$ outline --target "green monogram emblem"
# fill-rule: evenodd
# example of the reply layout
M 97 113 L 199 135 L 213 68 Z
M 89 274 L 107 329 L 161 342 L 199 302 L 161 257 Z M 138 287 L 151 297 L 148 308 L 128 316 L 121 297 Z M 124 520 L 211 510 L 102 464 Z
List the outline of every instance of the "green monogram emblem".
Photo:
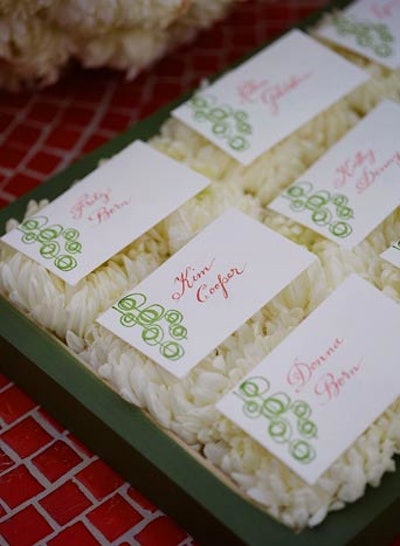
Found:
M 78 230 L 74 228 L 65 228 L 59 224 L 48 225 L 48 218 L 45 216 L 35 216 L 25 220 L 16 228 L 23 233 L 22 240 L 23 244 L 38 244 L 40 255 L 47 260 L 52 260 L 55 266 L 62 271 L 70 271 L 77 267 L 78 263 L 76 257 L 82 250 L 82 246 L 78 239 L 80 234 Z
M 393 54 L 393 49 L 394 37 L 391 33 L 387 25 L 382 23 L 364 22 L 355 21 L 338 14 L 333 17 L 333 23 L 336 28 L 338 33 L 343 36 L 348 35 L 353 35 L 358 45 L 366 49 L 370 49 L 379 57 L 385 58 Z
M 174 309 L 166 310 L 162 305 L 156 304 L 151 304 L 146 306 L 147 299 L 145 295 L 141 293 L 131 293 L 118 301 L 113 307 L 117 312 L 121 314 L 120 321 L 121 325 L 128 328 L 137 326 L 142 329 L 141 337 L 144 342 L 151 346 L 159 345 L 159 351 L 166 359 L 175 361 L 180 359 L 185 353 L 184 349 L 180 342 L 187 339 L 187 330 L 183 323 L 183 316 L 181 312 Z
M 317 454 L 311 443 L 312 439 L 317 437 L 317 426 L 311 419 L 312 411 L 309 404 L 301 400 L 293 400 L 284 392 L 268 393 L 271 384 L 265 377 L 252 377 L 242 383 L 239 387 L 239 391 L 234 393 L 244 402 L 242 409 L 245 415 L 252 419 L 264 418 L 267 422 L 265 432 L 275 443 L 286 444 L 290 454 L 298 463 L 307 464 L 314 460 Z
M 215 136 L 226 141 L 230 148 L 236 151 L 243 151 L 250 147 L 250 143 L 247 137 L 252 134 L 252 128 L 249 122 L 247 112 L 240 110 L 234 110 L 231 106 L 224 104 L 218 104 L 216 97 L 201 95 L 196 95 L 190 100 L 189 105 L 193 111 L 193 117 L 195 121 L 202 123 L 210 123 L 212 132 Z
M 290 209 L 296 212 L 310 211 L 312 221 L 317 225 L 327 227 L 334 236 L 340 238 L 347 238 L 353 231 L 350 221 L 354 216 L 353 210 L 348 204 L 348 198 L 342 194 L 333 194 L 326 190 L 319 190 L 313 193 L 313 185 L 309 182 L 299 182 L 287 189 L 283 196 L 290 201 Z

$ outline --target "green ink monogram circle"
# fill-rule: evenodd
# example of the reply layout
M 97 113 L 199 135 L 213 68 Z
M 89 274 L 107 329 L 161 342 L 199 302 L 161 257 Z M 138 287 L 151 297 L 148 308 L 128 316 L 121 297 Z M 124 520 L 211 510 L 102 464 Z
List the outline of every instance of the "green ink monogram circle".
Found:
M 265 399 L 262 408 L 262 413 L 267 416 L 277 416 L 286 412 L 290 405 L 290 400 L 289 396 L 284 393 L 277 393 L 272 396 Z
M 63 237 L 68 241 L 75 241 L 77 240 L 79 236 L 79 231 L 76 229 L 72 228 L 68 228 L 63 231 Z
M 334 196 L 332 200 L 333 204 L 338 208 L 341 208 L 347 205 L 348 201 L 348 199 L 345 195 L 341 194 L 338 194 Z
M 291 443 L 289 448 L 290 452 L 294 459 L 301 463 L 308 463 L 312 461 L 316 456 L 315 451 L 311 445 L 307 442 L 303 440 L 296 440 Z
M 212 128 L 213 133 L 218 136 L 224 135 L 227 133 L 228 127 L 225 123 L 219 122 L 220 123 L 215 123 Z
M 240 385 L 239 389 L 241 393 L 245 396 L 250 398 L 259 396 L 263 394 L 269 390 L 270 384 L 268 380 L 262 376 L 258 377 L 257 376 L 247 380 L 246 380 Z
M 78 242 L 79 232 L 76 228 L 70 228 L 64 229 L 60 224 L 48 225 L 49 218 L 45 216 L 37 216 L 28 219 L 21 223 L 18 229 L 23 232 L 22 242 L 28 244 L 39 243 L 39 252 L 42 257 L 47 260 L 52 259 L 55 266 L 62 271 L 69 271 L 75 268 L 78 264 L 76 259 L 70 255 L 82 252 L 82 245 Z M 65 254 L 61 254 L 62 250 L 62 245 L 64 245 Z M 62 235 L 64 240 L 60 240 Z
M 267 420 L 267 433 L 272 440 L 279 444 L 286 444 L 290 454 L 295 460 L 303 464 L 309 464 L 316 456 L 316 452 L 312 445 L 307 441 L 317 437 L 318 427 L 311 419 L 312 409 L 308 403 L 302 400 L 294 400 L 285 392 L 279 391 L 267 396 L 271 384 L 265 377 L 257 376 L 245 380 L 240 384 L 239 389 L 235 394 L 244 402 L 242 409 L 245 416 L 251 419 L 263 418 Z
M 268 428 L 268 432 L 273 439 L 278 443 L 283 443 L 287 442 L 290 438 L 292 431 L 290 424 L 285 419 L 279 418 L 271 421 Z
M 352 229 L 350 225 L 347 223 L 342 221 L 338 221 L 330 226 L 330 230 L 333 234 L 334 235 L 340 238 L 344 238 L 348 236 L 352 233 Z
M 249 144 L 243 136 L 237 135 L 229 140 L 229 143 L 232 148 L 236 151 L 241 151 L 246 150 L 249 146 Z
M 259 416 L 261 412 L 261 408 L 260 404 L 255 401 L 251 400 L 244 405 L 244 412 L 247 417 L 252 418 L 257 417 Z
M 132 311 L 137 309 L 143 305 L 146 301 L 146 297 L 142 294 L 137 293 L 126 296 L 118 301 L 118 308 L 122 311 Z
M 353 211 L 350 207 L 346 206 L 342 206 L 337 208 L 337 216 L 343 220 L 347 220 L 352 218 L 353 216 Z
M 23 231 L 30 231 L 37 230 L 48 222 L 48 218 L 44 216 L 35 216 L 37 217 L 29 218 L 23 221 L 20 227 Z
M 183 356 L 184 354 L 184 350 L 182 346 L 174 341 L 168 341 L 164 343 L 163 343 L 160 350 L 161 350 L 161 354 L 166 358 L 170 360 L 177 360 Z
M 311 414 L 311 409 L 310 405 L 306 402 L 301 400 L 298 400 L 293 403 L 292 408 L 291 408 L 294 414 L 300 419 L 304 419 L 310 416 Z
M 77 267 L 77 263 L 76 259 L 72 256 L 65 254 L 66 255 L 61 255 L 56 258 L 55 263 L 56 267 L 65 272 L 70 271 L 75 268 Z
M 48 227 L 41 230 L 38 235 L 38 241 L 42 243 L 46 243 L 55 239 L 60 235 L 62 231 L 62 227 L 58 225 L 53 225 L 55 226 Z
M 367 49 L 371 49 L 378 57 L 387 57 L 393 54 L 392 44 L 394 41 L 394 37 L 386 24 L 366 21 L 359 21 L 348 18 L 342 15 L 335 15 L 332 21 L 337 30 L 340 35 L 353 35 L 357 44 L 361 47 Z
M 300 184 L 299 184 L 289 188 L 287 191 L 288 196 L 289 196 L 294 199 L 297 199 L 306 195 L 306 193 L 303 188 Z
M 80 242 L 76 241 L 70 241 L 72 242 L 67 242 L 65 245 L 65 249 L 68 253 L 73 254 L 80 253 L 82 249 L 82 246 Z
M 202 109 L 208 106 L 208 102 L 206 99 L 199 95 L 195 95 L 191 100 L 192 105 L 197 109 Z
M 25 230 L 33 230 L 37 229 L 40 225 L 40 223 L 37 219 L 33 218 L 34 219 L 28 219 L 24 221 L 21 225 L 21 228 Z
M 166 311 L 165 316 L 165 320 L 171 324 L 177 324 L 182 322 L 183 318 L 183 316 L 181 312 L 177 310 L 173 309 Z
M 26 244 L 31 244 L 37 241 L 37 236 L 36 234 L 32 232 L 27 232 L 29 233 L 25 233 L 22 238 L 22 242 Z
M 137 324 L 136 316 L 132 313 L 128 312 L 122 315 L 122 317 L 120 317 L 120 321 L 121 325 L 127 327 L 131 327 Z
M 323 206 L 327 205 L 330 199 L 330 193 L 325 191 L 318 191 L 318 192 L 312 195 L 308 198 L 306 203 L 306 207 L 311 210 L 316 211 L 320 210 Z
M 153 324 L 143 329 L 142 334 L 142 339 L 149 345 L 157 345 L 161 343 L 164 337 L 163 329 L 158 324 Z
M 60 246 L 57 241 L 51 241 L 46 244 L 43 244 L 40 249 L 40 255 L 46 259 L 56 258 L 55 257 L 59 254 L 60 250 Z
M 137 326 L 142 329 L 141 336 L 142 340 L 148 345 L 153 346 L 159 346 L 160 353 L 168 360 L 179 360 L 184 354 L 184 349 L 176 340 L 182 340 L 187 338 L 187 328 L 182 324 L 183 320 L 183 316 L 180 311 L 173 309 L 165 310 L 164 306 L 157 304 L 152 304 L 144 307 L 147 301 L 146 295 L 139 293 L 132 293 L 119 300 L 112 308 L 120 313 L 120 324 L 125 327 L 132 327 Z M 161 321 L 165 321 L 168 328 L 168 333 L 174 340 L 164 340 L 166 334 Z
M 162 306 L 157 304 L 153 304 L 139 312 L 138 317 L 138 324 L 144 326 L 153 324 L 161 319 L 165 312 L 165 308 Z
M 196 122 L 203 123 L 209 123 L 211 132 L 218 138 L 226 141 L 229 147 L 236 151 L 244 151 L 251 145 L 247 137 L 252 134 L 252 128 L 249 119 L 248 113 L 242 110 L 235 111 L 229 104 L 217 104 L 217 100 L 214 96 L 195 95 L 188 104 L 193 110 L 193 118 Z
M 228 107 L 214 107 L 210 112 L 210 119 L 216 122 L 221 121 L 225 119 L 230 115 L 231 115 L 232 109 Z
M 317 426 L 312 421 L 305 419 L 300 419 L 298 423 L 298 430 L 301 435 L 307 438 L 311 438 L 316 436 L 317 432 Z
M 320 226 L 324 226 L 330 223 L 331 219 L 331 214 L 329 210 L 324 208 L 316 211 L 312 213 L 312 219 L 315 223 L 316 224 Z
M 313 184 L 306 181 L 304 182 L 299 182 L 287 189 L 283 197 L 289 200 L 291 210 L 304 213 L 306 209 L 310 211 L 311 215 L 311 220 L 318 226 L 327 228 L 335 237 L 344 238 L 349 236 L 353 231 L 351 226 L 348 221 L 354 218 L 354 211 L 348 204 L 348 196 L 341 194 L 332 194 L 327 190 L 320 190 L 313 193 Z
M 187 328 L 180 324 L 178 324 L 170 326 L 169 330 L 170 334 L 174 339 L 179 340 L 186 339 L 187 337 Z
M 375 46 L 374 50 L 376 54 L 380 57 L 387 57 L 391 55 L 392 53 L 392 48 L 387 44 L 383 44 L 382 42 L 382 44 Z

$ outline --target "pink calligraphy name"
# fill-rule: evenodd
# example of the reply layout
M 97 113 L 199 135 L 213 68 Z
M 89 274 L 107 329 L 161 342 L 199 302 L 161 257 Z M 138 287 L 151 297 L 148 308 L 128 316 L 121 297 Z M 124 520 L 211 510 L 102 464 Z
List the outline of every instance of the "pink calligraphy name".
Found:
M 103 223 L 111 219 L 118 212 L 122 209 L 130 205 L 132 198 L 128 198 L 128 199 L 113 203 L 108 204 L 101 207 L 96 210 L 88 216 L 88 220 L 93 223 L 98 225 Z
M 174 300 L 180 300 L 184 295 L 193 290 L 195 295 L 196 301 L 200 303 L 204 303 L 210 298 L 217 295 L 221 295 L 225 299 L 229 299 L 228 285 L 234 277 L 241 276 L 245 270 L 245 265 L 241 268 L 235 267 L 231 267 L 226 273 L 217 272 L 210 283 L 202 282 L 215 266 L 215 258 L 213 258 L 209 264 L 205 265 L 202 269 L 198 270 L 191 266 L 187 266 L 179 275 L 175 277 L 174 281 L 177 286 L 177 290 L 172 293 L 171 298 Z
M 390 1 L 377 3 L 372 4 L 371 9 L 373 15 L 379 19 L 383 19 L 387 18 L 392 17 L 394 12 L 398 9 L 400 9 L 400 0 L 388 0 Z
M 301 84 L 312 76 L 312 71 L 300 74 L 295 74 L 289 77 L 289 79 L 281 83 L 273 84 L 266 80 L 258 81 L 248 80 L 239 85 L 237 89 L 238 94 L 241 101 L 247 104 L 250 103 L 260 102 L 268 107 L 271 115 L 276 116 L 280 114 L 280 104 L 283 99 L 301 85 Z
M 73 219 L 77 220 L 81 220 L 86 210 L 98 204 L 106 204 L 110 202 L 111 189 L 106 189 L 106 190 L 90 193 L 86 193 L 80 196 L 77 202 L 71 207 L 70 212 Z
M 343 343 L 343 339 L 339 338 L 335 338 L 329 347 L 324 352 L 311 362 L 299 362 L 297 358 L 287 374 L 287 383 L 294 388 L 296 393 L 301 392 L 305 386 L 309 384 L 318 370 L 327 363 L 332 356 L 336 353 Z
M 333 182 L 334 189 L 339 189 L 350 182 L 353 182 L 357 193 L 360 194 L 377 181 L 377 179 L 391 167 L 396 166 L 400 167 L 400 152 L 397 151 L 379 166 L 375 166 L 377 161 L 374 151 L 371 149 L 364 151 L 358 151 L 352 156 L 346 159 L 335 171 L 337 175 Z
M 179 275 L 175 277 L 175 282 L 178 286 L 178 290 L 172 293 L 172 299 L 177 300 L 181 299 L 187 292 L 188 290 L 192 290 L 195 286 L 213 267 L 215 262 L 215 258 L 213 258 L 209 264 L 204 266 L 203 268 L 197 271 L 191 266 L 187 266 Z
M 337 373 L 330 372 L 325 374 L 319 379 L 314 388 L 314 392 L 320 399 L 320 404 L 325 405 L 339 397 L 342 393 L 346 385 L 359 373 L 363 358 L 357 363 L 349 368 Z
M 341 188 L 354 178 L 354 177 L 359 171 L 359 169 L 365 167 L 366 163 L 368 166 L 375 164 L 375 153 L 371 148 L 365 151 L 361 150 L 356 151 L 353 155 L 345 159 L 345 161 L 335 169 L 336 177 L 333 183 L 336 190 Z
M 70 211 L 74 220 L 81 220 L 84 218 L 93 224 L 101 224 L 113 217 L 117 212 L 131 203 L 131 197 L 127 199 L 112 203 L 111 200 L 112 189 L 108 189 L 91 193 L 86 193 L 80 196 L 77 202 L 71 207 Z
M 390 167 L 395 166 L 400 167 L 400 152 L 398 151 L 391 156 L 381 165 L 374 169 L 364 169 L 360 177 L 356 183 L 356 190 L 358 194 L 360 194 L 377 181 L 378 178 L 387 171 Z

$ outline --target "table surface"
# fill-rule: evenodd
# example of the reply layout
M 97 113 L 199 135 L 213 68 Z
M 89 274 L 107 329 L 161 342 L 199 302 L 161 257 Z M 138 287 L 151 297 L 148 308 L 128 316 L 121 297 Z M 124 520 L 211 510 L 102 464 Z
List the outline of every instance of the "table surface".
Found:
M 192 43 L 175 51 L 130 82 L 126 81 L 123 74 L 106 69 L 85 71 L 76 66 L 70 69 L 57 84 L 46 89 L 12 94 L 0 92 L 0 208 L 5 206 L 56 173 L 184 92 L 194 88 L 202 79 L 225 67 L 251 49 L 273 38 L 314 11 L 326 5 L 326 0 L 250 0 L 236 5 L 228 18 L 202 34 Z M 35 544 L 57 546 L 94 546 L 100 544 L 148 546 L 193 546 L 196 542 L 178 524 L 164 514 L 65 429 L 5 376 L 0 376 L 0 545 L 31 546 Z M 400 538 L 392 546 L 400 546 Z

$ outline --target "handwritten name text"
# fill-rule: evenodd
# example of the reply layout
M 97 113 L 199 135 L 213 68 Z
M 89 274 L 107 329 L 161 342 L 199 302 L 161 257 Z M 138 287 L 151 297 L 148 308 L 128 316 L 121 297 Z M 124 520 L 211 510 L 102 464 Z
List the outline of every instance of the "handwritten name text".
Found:
M 310 362 L 299 362 L 297 358 L 287 374 L 287 380 L 288 384 L 294 387 L 296 393 L 301 392 L 306 385 L 311 381 L 317 371 L 326 364 L 329 359 L 336 353 L 343 343 L 343 339 L 337 337 L 325 351 L 315 359 Z
M 239 85 L 237 89 L 238 94 L 241 101 L 247 104 L 251 103 L 260 102 L 268 107 L 271 115 L 276 116 L 280 114 L 280 103 L 285 97 L 296 89 L 306 80 L 312 76 L 311 72 L 293 75 L 283 82 L 275 84 L 272 83 L 267 80 L 258 81 L 248 80 Z
M 316 384 L 314 390 L 315 394 L 321 399 L 320 401 L 321 405 L 325 405 L 333 400 L 338 398 L 347 384 L 357 375 L 361 368 L 362 358 L 358 363 L 347 369 L 337 373 L 330 372 L 323 375 Z

